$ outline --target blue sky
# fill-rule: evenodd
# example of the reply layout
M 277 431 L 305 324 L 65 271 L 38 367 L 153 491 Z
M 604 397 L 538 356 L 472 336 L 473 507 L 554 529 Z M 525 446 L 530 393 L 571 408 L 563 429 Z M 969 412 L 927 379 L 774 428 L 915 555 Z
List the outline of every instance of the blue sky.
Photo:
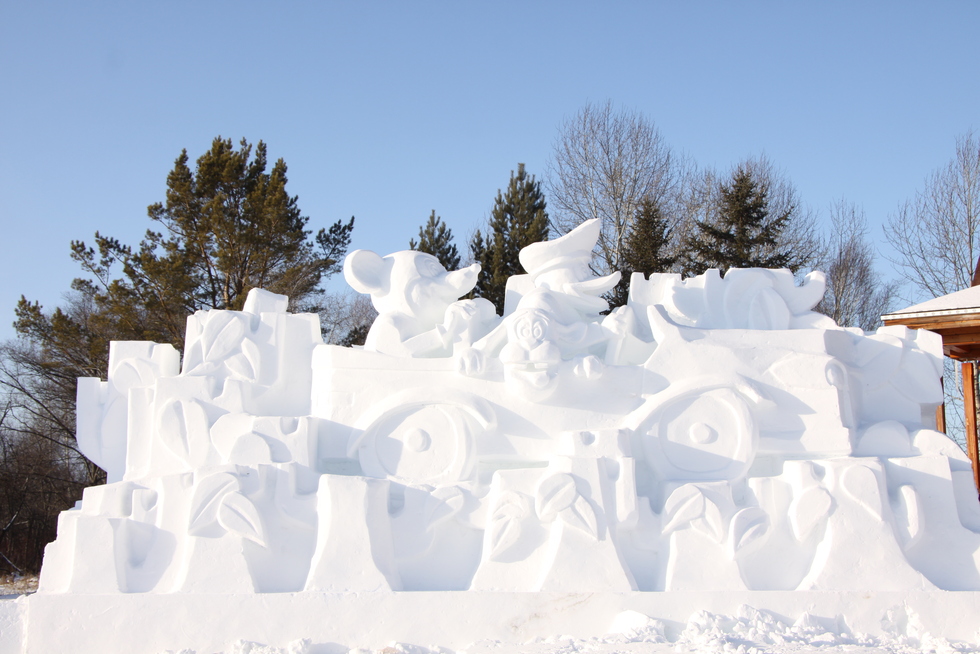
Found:
M 0 2 L 0 271 L 0 339 L 12 336 L 13 307 L 21 293 L 52 309 L 79 271 L 68 255 L 71 239 L 91 240 L 96 229 L 134 245 L 150 225 L 145 206 L 164 198 L 166 175 L 183 147 L 196 159 L 217 135 L 267 142 L 270 156 L 287 160 L 290 188 L 313 229 L 355 215 L 354 246 L 384 253 L 404 248 L 433 208 L 452 227 L 462 249 L 468 234 L 486 218 L 495 195 L 519 161 L 543 178 L 559 124 L 591 100 L 637 110 L 655 123 L 671 146 L 704 165 L 726 169 L 743 158 L 764 153 L 794 182 L 806 203 L 823 212 L 841 196 L 864 206 L 879 243 L 881 223 L 938 167 L 952 158 L 956 137 L 980 126 L 980 3 L 972 2 L 265 2 Z

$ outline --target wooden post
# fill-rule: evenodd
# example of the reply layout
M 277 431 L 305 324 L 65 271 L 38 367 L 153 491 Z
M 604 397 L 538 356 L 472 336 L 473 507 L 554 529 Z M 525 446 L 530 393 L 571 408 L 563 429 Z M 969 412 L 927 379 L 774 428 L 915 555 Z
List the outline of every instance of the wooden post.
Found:
M 965 436 L 968 455 L 972 462 L 975 484 L 980 493 L 980 457 L 978 451 L 977 426 L 977 407 L 976 362 L 963 362 L 962 367 L 963 386 L 964 394 L 965 426 Z
M 945 401 L 936 408 L 936 430 L 946 434 L 946 424 Z M 944 381 L 944 377 L 941 375 L 939 379 L 942 391 L 943 391 L 942 396 L 945 397 Z

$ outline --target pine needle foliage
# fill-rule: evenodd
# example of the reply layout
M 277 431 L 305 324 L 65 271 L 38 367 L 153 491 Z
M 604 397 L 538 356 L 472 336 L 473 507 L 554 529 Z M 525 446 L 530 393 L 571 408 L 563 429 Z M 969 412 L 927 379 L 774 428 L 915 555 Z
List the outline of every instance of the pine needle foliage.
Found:
M 548 239 L 549 225 L 546 200 L 540 184 L 533 175 L 528 176 L 524 164 L 519 162 L 517 173 L 512 172 L 506 193 L 499 190 L 492 209 L 486 237 L 478 230 L 470 243 L 473 259 L 481 264 L 482 270 L 473 295 L 492 301 L 500 315 L 504 310 L 505 290 L 507 278 L 524 272 L 518 258 L 520 250 L 530 244 Z
M 452 271 L 458 269 L 460 261 L 460 256 L 457 248 L 453 241 L 452 230 L 436 214 L 433 209 L 427 223 L 419 228 L 419 241 L 410 238 L 409 248 L 427 253 L 436 257 L 446 270 Z
M 724 274 L 729 268 L 791 268 L 795 271 L 798 264 L 792 253 L 778 249 L 779 237 L 796 207 L 790 207 L 777 216 L 770 216 L 769 210 L 768 189 L 754 178 L 750 169 L 740 165 L 733 172 L 730 181 L 721 185 L 718 214 L 715 220 L 696 220 L 693 232 L 686 242 L 685 272 L 692 275 L 700 274 L 710 268 L 717 268 Z
M 677 261 L 677 257 L 672 247 L 673 232 L 657 201 L 649 197 L 642 200 L 636 212 L 632 227 L 624 245 L 622 257 L 622 279 L 609 295 L 610 308 L 621 306 L 627 303 L 630 277 L 636 271 L 648 276 L 653 273 L 670 272 Z
M 202 309 L 240 310 L 250 289 L 258 287 L 290 297 L 292 309 L 317 310 L 321 281 L 339 270 L 350 239 L 354 218 L 319 231 L 311 242 L 306 226 L 309 219 L 301 214 L 296 196 L 287 195 L 287 164 L 280 158 L 267 173 L 267 146 L 260 140 L 252 157 L 252 146 L 243 138 L 237 151 L 230 140 L 217 137 L 191 170 L 186 150 L 182 151 L 167 179 L 166 201 L 148 206 L 148 215 L 161 231 L 149 230 L 137 249 L 96 232 L 94 248 L 78 240 L 71 243 L 72 256 L 95 280 L 75 280 L 74 288 L 93 297 L 100 312 L 115 322 L 116 332 L 131 338 L 168 342 L 182 349 L 186 316 Z M 115 264 L 122 264 L 122 277 L 112 278 Z

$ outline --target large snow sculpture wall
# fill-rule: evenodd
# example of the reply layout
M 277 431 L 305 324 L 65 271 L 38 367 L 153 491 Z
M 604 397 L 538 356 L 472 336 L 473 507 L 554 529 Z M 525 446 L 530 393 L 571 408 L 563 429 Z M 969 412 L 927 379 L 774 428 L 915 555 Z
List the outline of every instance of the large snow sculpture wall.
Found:
M 362 350 L 322 344 L 316 315 L 288 315 L 286 298 L 253 289 L 242 312 L 210 311 L 190 316 L 183 365 L 170 345 L 113 343 L 107 381 L 81 379 L 78 394 L 78 442 L 84 453 L 108 472 L 109 484 L 87 489 L 77 509 L 63 514 L 42 571 L 40 593 L 239 593 L 419 590 L 572 591 L 980 589 L 980 513 L 968 461 L 954 444 L 933 428 L 941 397 L 941 341 L 929 332 L 884 327 L 873 334 L 842 328 L 811 310 L 824 293 L 824 275 L 812 272 L 800 287 L 786 270 L 735 270 L 682 280 L 678 275 L 632 276 L 629 303 L 609 313 L 601 295 L 617 283 L 619 274 L 595 279 L 587 265 L 600 226 L 590 221 L 558 240 L 530 245 L 520 253 L 527 274 L 510 279 L 504 317 L 485 300 L 460 300 L 475 284 L 478 266 L 448 273 L 429 254 L 352 252 L 344 267 L 351 286 L 370 295 L 379 314 Z

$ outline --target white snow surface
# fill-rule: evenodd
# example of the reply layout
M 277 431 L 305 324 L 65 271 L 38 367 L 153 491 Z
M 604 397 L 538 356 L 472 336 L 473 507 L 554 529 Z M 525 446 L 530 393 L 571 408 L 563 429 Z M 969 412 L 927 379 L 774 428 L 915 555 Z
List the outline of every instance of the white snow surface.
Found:
M 976 286 L 945 295 L 890 313 L 886 317 L 908 316 L 914 314 L 924 314 L 948 312 L 952 313 L 974 311 L 980 310 L 980 286 Z
M 876 637 L 849 632 L 843 617 L 831 622 L 805 613 L 794 624 L 787 624 L 771 613 L 743 605 L 736 616 L 715 614 L 705 611 L 696 612 L 673 643 L 666 638 L 664 624 L 635 611 L 621 612 L 607 636 L 579 639 L 564 635 L 540 638 L 521 644 L 485 640 L 457 650 L 435 645 L 423 645 L 395 642 L 381 649 L 347 648 L 333 644 L 317 645 L 306 639 L 296 640 L 284 648 L 242 640 L 230 644 L 222 654 L 569 654 L 577 652 L 598 654 L 631 653 L 782 654 L 810 652 L 868 654 L 955 653 L 980 652 L 980 630 L 975 643 L 955 643 L 923 630 L 915 615 L 900 611 L 882 621 L 887 634 Z M 166 650 L 159 654 L 205 654 L 192 650 Z
M 628 303 L 608 313 L 603 294 L 619 283 L 619 273 L 595 278 L 588 265 L 601 225 L 589 220 L 559 239 L 527 246 L 519 257 L 527 273 L 508 280 L 503 315 L 486 299 L 461 300 L 476 284 L 479 264 L 448 272 L 431 254 L 350 252 L 343 270 L 353 289 L 369 294 L 379 314 L 360 349 L 323 344 L 316 314 L 290 314 L 286 297 L 252 288 L 241 311 L 199 311 L 188 319 L 184 352 L 162 343 L 112 342 L 107 377 L 79 379 L 76 434 L 80 451 L 107 472 L 107 484 L 86 489 L 81 503 L 59 517 L 58 538 L 46 550 L 37 594 L 0 607 L 0 654 L 128 652 L 347 652 L 353 646 L 384 652 L 617 652 L 974 651 L 980 619 L 980 511 L 969 459 L 935 425 L 941 400 L 942 342 L 937 334 L 890 326 L 871 333 L 842 328 L 812 309 L 825 293 L 825 275 L 813 271 L 800 286 L 789 270 L 734 269 L 686 279 L 669 274 L 631 276 Z

